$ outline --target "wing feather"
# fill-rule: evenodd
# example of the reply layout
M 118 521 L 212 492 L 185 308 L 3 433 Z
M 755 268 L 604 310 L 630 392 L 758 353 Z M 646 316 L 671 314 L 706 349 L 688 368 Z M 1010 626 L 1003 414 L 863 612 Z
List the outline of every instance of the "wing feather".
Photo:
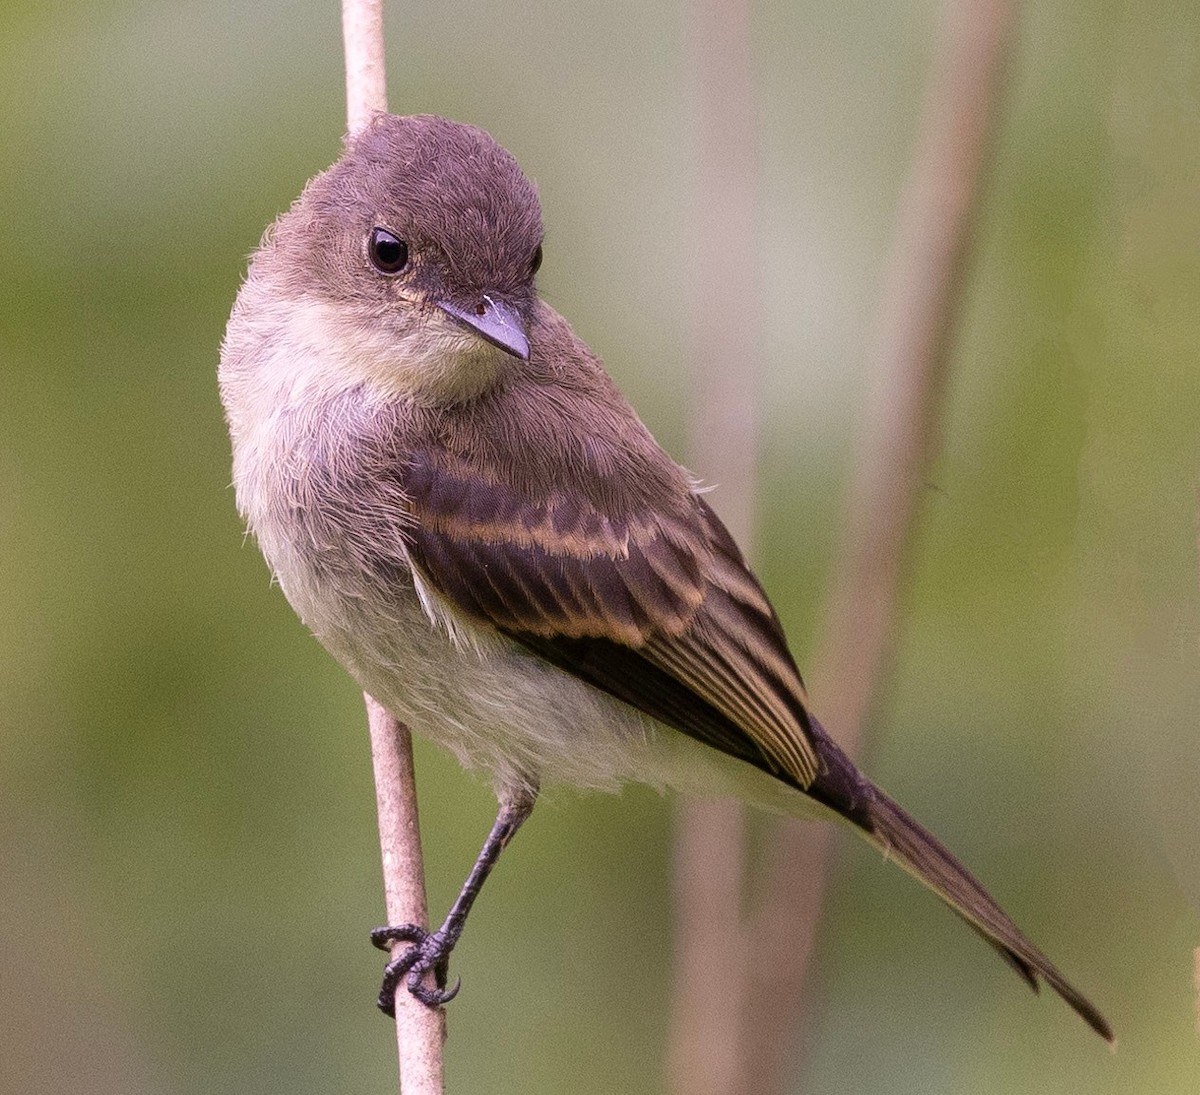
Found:
M 788 651 L 777 617 L 725 528 L 707 504 L 680 477 L 681 489 L 666 505 L 616 506 L 609 513 L 581 490 L 520 491 L 489 470 L 468 467 L 441 451 L 416 451 L 399 473 L 412 518 L 405 527 L 410 557 L 424 580 L 458 611 L 491 624 L 571 672 L 678 729 L 807 789 L 818 774 L 819 762 L 810 731 L 802 682 Z
M 863 777 L 808 712 L 804 689 L 772 607 L 729 534 L 681 470 L 665 456 L 564 322 L 544 308 L 524 385 L 501 386 L 483 398 L 428 414 L 408 403 L 381 419 L 368 447 L 379 459 L 370 466 L 372 490 L 379 496 L 372 533 L 381 579 L 394 581 L 399 537 L 418 578 L 418 591 L 429 586 L 449 628 L 465 617 L 486 623 L 564 669 L 665 724 L 778 776 L 846 818 L 966 917 L 1031 983 L 1039 973 L 1105 1038 L 1113 1037 L 1105 1020 L 1021 934 L 954 857 Z

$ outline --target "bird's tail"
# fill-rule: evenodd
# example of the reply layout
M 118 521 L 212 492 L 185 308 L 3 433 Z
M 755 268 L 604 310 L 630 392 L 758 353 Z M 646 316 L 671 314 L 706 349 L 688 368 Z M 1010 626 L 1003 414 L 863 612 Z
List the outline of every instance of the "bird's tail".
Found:
M 1039 975 L 1102 1037 L 1111 1044 L 1116 1044 L 1112 1028 L 1100 1013 L 1023 934 L 981 885 L 939 841 L 878 788 L 873 788 L 865 803 L 861 803 L 854 821 L 868 840 L 939 896 L 986 939 L 1037 992 Z

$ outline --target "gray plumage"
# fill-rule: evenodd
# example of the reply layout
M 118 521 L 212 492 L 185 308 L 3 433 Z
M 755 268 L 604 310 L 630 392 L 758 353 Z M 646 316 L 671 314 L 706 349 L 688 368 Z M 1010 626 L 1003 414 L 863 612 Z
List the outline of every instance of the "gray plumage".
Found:
M 512 158 L 483 131 L 437 118 L 380 116 L 266 233 L 234 307 L 222 352 L 220 383 L 233 440 L 237 501 L 288 598 L 307 625 L 362 686 L 406 723 L 491 775 L 501 801 L 520 798 L 545 777 L 605 789 L 626 780 L 735 793 L 774 810 L 843 819 L 943 897 L 1033 984 L 1042 976 L 1106 1039 L 1112 1030 L 941 845 L 857 771 L 809 714 L 804 688 L 769 600 L 689 475 L 660 449 L 596 359 L 534 290 L 543 228 L 536 192 Z M 402 269 L 382 268 L 371 239 L 381 229 L 407 247 Z M 521 338 L 497 340 L 484 316 L 520 326 Z

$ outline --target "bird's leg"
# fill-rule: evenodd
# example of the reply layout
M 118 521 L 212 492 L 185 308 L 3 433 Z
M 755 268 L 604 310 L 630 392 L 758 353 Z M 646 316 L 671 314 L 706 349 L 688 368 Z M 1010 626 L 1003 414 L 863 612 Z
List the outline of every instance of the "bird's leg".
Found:
M 458 896 L 441 926 L 432 933 L 414 924 L 380 927 L 371 931 L 371 941 L 378 948 L 389 951 L 396 942 L 409 942 L 413 945 L 391 960 L 385 969 L 377 1006 L 386 1014 L 394 1017 L 396 988 L 406 973 L 409 992 L 431 1008 L 450 1002 L 458 992 L 460 980 L 446 990 L 447 972 L 450 953 L 460 937 L 472 905 L 503 850 L 532 811 L 537 797 L 536 785 L 502 802 L 494 824 Z M 424 984 L 425 975 L 432 970 L 437 988 L 430 988 Z

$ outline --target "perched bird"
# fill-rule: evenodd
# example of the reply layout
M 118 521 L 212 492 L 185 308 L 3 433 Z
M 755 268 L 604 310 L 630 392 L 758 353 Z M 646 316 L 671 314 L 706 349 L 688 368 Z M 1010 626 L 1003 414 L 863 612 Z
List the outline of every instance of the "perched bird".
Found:
M 231 434 L 237 504 L 298 615 L 358 683 L 411 729 L 450 749 L 466 767 L 490 773 L 501 806 L 494 827 L 447 921 L 434 933 L 406 925 L 376 930 L 376 945 L 413 944 L 388 966 L 380 1005 L 387 1010 L 399 980 L 430 1006 L 446 1002 L 446 963 L 475 897 L 505 844 L 530 813 L 543 778 L 606 789 L 628 781 L 730 793 L 780 812 L 842 820 L 938 894 L 1036 988 L 1041 976 L 1106 1040 L 1112 1029 L 945 848 L 859 771 L 814 719 L 776 612 L 692 477 L 660 448 L 594 356 L 535 289 L 544 231 L 538 195 L 513 158 L 482 130 L 436 117 L 380 115 L 268 230 L 251 261 L 223 341 L 219 380 Z

